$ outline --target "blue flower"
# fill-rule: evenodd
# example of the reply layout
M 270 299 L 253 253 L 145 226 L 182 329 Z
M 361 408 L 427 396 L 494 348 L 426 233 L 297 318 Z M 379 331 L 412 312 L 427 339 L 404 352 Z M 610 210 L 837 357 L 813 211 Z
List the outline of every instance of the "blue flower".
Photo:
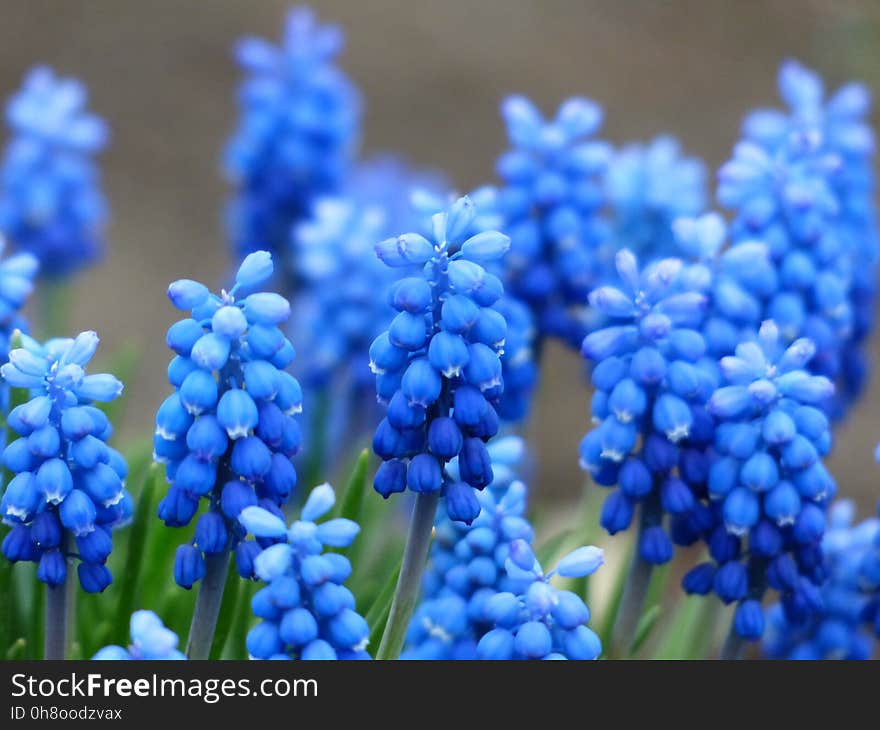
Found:
M 769 587 L 779 592 L 789 613 L 807 616 L 815 609 L 818 585 L 822 577 L 820 545 L 825 526 L 825 508 L 837 489 L 834 480 L 821 461 L 832 447 L 828 419 L 820 408 L 833 392 L 833 384 L 823 376 L 812 375 L 806 369 L 817 348 L 809 339 L 799 339 L 786 347 L 774 322 L 764 322 L 755 341 L 738 344 L 734 355 L 720 359 L 722 382 L 706 406 L 715 421 L 714 456 L 708 468 L 707 488 L 716 521 L 705 530 L 712 563 L 716 568 L 711 588 L 726 603 L 740 603 L 734 627 L 743 639 L 758 640 L 764 628 L 749 600 L 759 602 Z M 708 584 L 687 575 L 683 581 L 687 591 L 708 592 Z M 712 570 L 706 566 L 697 566 L 697 572 Z
M 198 517 L 193 543 L 179 547 L 175 565 L 175 580 L 188 589 L 205 574 L 204 556 L 235 549 L 238 569 L 244 578 L 253 575 L 252 556 L 255 545 L 247 540 L 237 517 L 245 507 L 259 505 L 274 512 L 289 499 L 298 479 L 291 458 L 300 447 L 300 431 L 294 416 L 301 410 L 302 394 L 298 381 L 285 371 L 295 357 L 294 348 L 278 327 L 289 318 L 289 302 L 278 294 L 254 291 L 274 273 L 270 253 L 262 251 L 248 255 L 240 265 L 233 288 L 215 296 L 201 283 L 184 279 L 171 284 L 167 294 L 176 308 L 192 313 L 168 329 L 167 344 L 175 354 L 168 368 L 168 379 L 175 389 L 157 411 L 153 458 L 165 465 L 170 488 L 159 506 L 159 517 L 170 527 L 186 526 L 195 518 L 201 498 L 207 499 L 209 510 Z
M 494 477 L 492 484 L 477 495 L 481 512 L 470 526 L 450 519 L 443 505 L 439 507 L 430 557 L 423 582 L 423 596 L 409 627 L 403 659 L 475 659 L 478 640 L 494 626 L 484 611 L 486 600 L 497 592 L 510 591 L 517 593 L 526 586 L 523 582 L 509 578 L 505 569 L 510 543 L 517 538 L 532 542 L 534 530 L 526 518 L 527 490 L 524 484 L 516 479 L 514 469 L 523 458 L 524 442 L 516 437 L 503 437 L 488 444 Z M 454 477 L 457 473 L 457 463 L 454 459 L 448 466 Z
M 502 282 L 482 265 L 502 257 L 509 245 L 509 239 L 496 230 L 466 235 L 478 211 L 467 196 L 432 218 L 432 241 L 418 233 L 409 233 L 377 243 L 376 254 L 390 267 L 408 271 L 421 266 L 421 274 L 400 278 L 391 289 L 390 300 L 397 313 L 387 331 L 377 336 L 370 348 L 370 367 L 376 375 L 377 392 L 381 401 L 387 403 L 387 414 L 374 433 L 373 449 L 384 460 L 374 480 L 374 488 L 384 496 L 407 490 L 445 495 L 450 517 L 470 523 L 479 513 L 479 504 L 473 492 L 492 482 L 491 463 L 484 443 L 497 433 L 499 426 L 496 404 L 503 391 L 500 352 L 507 323 L 492 307 L 503 294 Z M 458 456 L 460 480 L 452 480 L 445 465 Z
M 554 119 L 546 121 L 532 102 L 520 95 L 505 99 L 502 110 L 512 148 L 498 159 L 497 171 L 502 181 L 498 203 L 504 230 L 511 235 L 511 251 L 504 263 L 505 282 L 510 293 L 528 303 L 534 313 L 541 336 L 556 336 L 576 348 L 590 326 L 590 311 L 586 305 L 588 293 L 600 282 L 611 256 L 608 226 L 602 215 L 606 197 L 602 179 L 611 155 L 610 145 L 592 138 L 602 122 L 602 110 L 588 99 L 572 98 L 561 105 Z
M 706 172 L 704 164 L 699 159 L 683 156 L 678 141 L 672 137 L 660 136 L 646 144 L 631 144 L 615 152 L 609 163 L 606 175 L 606 192 L 613 223 L 613 235 L 617 248 L 629 248 L 644 260 L 677 255 L 672 226 L 676 219 L 683 216 L 697 216 L 706 208 Z
M 590 294 L 590 303 L 608 320 L 608 325 L 583 338 L 582 352 L 593 364 L 592 381 L 595 388 L 591 409 L 595 428 L 584 437 L 580 446 L 581 465 L 599 485 L 619 487 L 608 496 L 599 521 L 612 534 L 630 527 L 637 504 L 642 506 L 639 557 L 652 564 L 666 563 L 672 556 L 672 543 L 663 523 L 667 513 L 675 524 L 706 519 L 697 492 L 705 462 L 705 450 L 712 437 L 711 423 L 703 406 L 715 387 L 715 364 L 705 357 L 706 345 L 700 330 L 708 297 L 698 290 L 688 289 L 682 277 L 683 263 L 677 259 L 663 259 L 639 271 L 635 255 L 624 249 L 615 257 L 622 288 L 602 286 Z M 697 539 L 680 537 L 673 528 L 675 541 L 687 543 Z
M 164 626 L 161 620 L 153 611 L 139 610 L 133 613 L 130 622 L 131 645 L 126 648 L 116 645 L 105 646 L 92 657 L 93 660 L 186 660 L 185 655 L 177 649 L 179 640 L 176 634 Z
M 555 573 L 568 578 L 584 577 L 596 571 L 603 562 L 602 550 L 591 546 L 581 547 L 564 557 L 553 571 L 545 575 L 531 548 L 525 540 L 515 540 L 510 544 L 506 567 L 509 576 L 526 584 L 519 592 L 499 592 L 486 601 L 484 611 L 495 627 L 481 637 L 477 647 L 477 658 L 489 660 L 522 660 L 553 659 L 589 660 L 598 659 L 602 649 L 599 637 L 587 625 L 591 614 L 581 598 L 573 592 L 556 588 L 549 580 Z
M 487 313 L 480 323 L 488 338 L 493 331 L 500 350 L 504 390 L 496 406 L 497 412 L 502 421 L 515 422 L 524 420 L 530 414 L 532 398 L 538 379 L 537 351 L 540 346 L 534 314 L 528 304 L 506 291 L 492 307 L 506 321 L 506 332 L 502 327 L 501 318 Z M 497 190 L 489 186 L 482 186 L 468 195 L 476 210 L 473 219 L 461 235 L 470 236 L 500 228 L 504 222 L 499 210 Z M 431 220 L 433 215 L 445 209 L 444 199 L 421 186 L 412 195 L 413 207 L 422 219 L 420 231 L 424 235 L 431 236 Z
M 325 552 L 325 547 L 342 548 L 350 546 L 359 530 L 358 524 L 342 517 L 319 522 L 333 507 L 336 499 L 330 484 L 322 484 L 311 492 L 302 510 L 301 517 L 288 528 L 277 514 L 257 506 L 246 507 L 238 517 L 245 529 L 261 540 L 275 541 L 254 557 L 255 575 L 267 584 L 254 595 L 252 602 L 253 613 L 262 620 L 247 634 L 248 653 L 255 659 L 370 659 L 366 649 L 369 638 L 369 628 L 365 620 L 356 612 L 354 595 L 343 584 L 352 571 L 350 562 L 342 554 Z
M 880 532 L 880 520 L 873 518 L 853 525 L 855 508 L 852 502 L 843 499 L 830 507 L 828 515 L 828 527 L 822 540 L 823 556 L 822 560 L 825 576 L 820 589 L 821 605 L 814 615 L 805 620 L 798 614 L 787 611 L 784 603 L 774 604 L 767 612 L 768 629 L 763 644 L 764 653 L 771 658 L 806 659 L 869 659 L 875 654 L 876 636 L 880 634 Z
M 52 277 L 67 275 L 93 262 L 101 254 L 106 216 L 106 203 L 100 187 L 99 172 L 93 157 L 105 147 L 108 135 L 105 122 L 86 110 L 87 94 L 84 86 L 78 80 L 58 78 L 48 67 L 37 67 L 29 72 L 20 91 L 9 102 L 6 109 L 6 118 L 11 134 L 0 170 L 0 229 L 19 249 L 31 252 L 40 260 L 40 274 Z
M 23 560 L 38 563 L 38 578 L 49 585 L 62 585 L 67 579 L 67 564 L 79 557 L 78 577 L 85 592 L 102 592 L 113 580 L 106 563 L 112 549 L 111 530 L 131 518 L 132 502 L 124 484 L 128 466 L 121 454 L 107 444 L 114 430 L 104 412 L 93 404 L 110 402 L 121 394 L 124 385 L 110 374 L 85 374 L 85 367 L 97 350 L 98 338 L 94 332 L 83 332 L 74 339 L 50 339 L 43 345 L 24 335 L 21 348 L 13 350 L 0 370 L 6 385 L 29 390 L 30 400 L 9 412 L 7 423 L 20 437 L 5 446 L 2 465 L 15 476 L 8 482 L 0 505 L 3 521 L 13 527 L 3 542 L 3 554 L 12 562 Z
M 438 514 L 430 558 L 424 581 L 424 595 L 409 627 L 403 659 L 460 660 L 510 658 L 514 656 L 496 656 L 500 620 L 505 631 L 517 634 L 517 629 L 509 623 L 511 618 L 541 622 L 552 637 L 554 658 L 595 658 L 600 650 L 598 639 L 585 625 L 590 615 L 581 599 L 573 593 L 559 590 L 549 584 L 536 565 L 529 546 L 533 539 L 533 529 L 526 518 L 527 488 L 516 477 L 514 468 L 523 458 L 524 444 L 518 437 L 505 437 L 490 444 L 489 449 L 495 480 L 477 496 L 482 511 L 470 526 L 449 518 L 442 506 Z M 561 560 L 556 571 L 563 577 L 582 576 L 594 571 L 602 563 L 602 552 L 595 548 L 580 548 Z M 522 562 L 524 556 L 532 556 L 527 569 L 514 565 L 514 560 Z M 508 608 L 502 618 L 495 604 L 499 602 Z M 528 626 L 521 641 L 525 641 L 530 632 L 542 633 Z M 453 475 L 457 475 L 458 465 L 453 461 L 449 468 Z
M 262 248 L 280 256 L 284 254 L 292 225 L 306 216 L 315 198 L 339 191 L 352 161 L 359 133 L 360 97 L 348 78 L 333 64 L 344 42 L 338 27 L 319 24 L 311 10 L 298 7 L 289 14 L 280 48 L 258 38 L 246 38 L 238 45 L 236 56 L 247 76 L 239 91 L 241 121 L 228 146 L 225 158 L 226 175 L 236 190 L 229 209 L 229 226 L 235 250 L 240 257 Z
M 767 303 L 764 317 L 775 319 L 787 342 L 803 336 L 815 341 L 818 351 L 810 369 L 843 385 L 833 405 L 836 415 L 862 386 L 865 368 L 862 344 L 871 326 L 877 254 L 877 236 L 872 159 L 874 140 L 866 119 L 870 96 L 864 87 L 853 84 L 844 87 L 826 103 L 820 77 L 793 61 L 782 65 L 779 77 L 780 92 L 789 107 L 788 113 L 761 109 L 745 119 L 743 140 L 736 146 L 733 157 L 719 172 L 718 200 L 735 213 L 734 236 L 738 241 L 756 238 L 766 242 L 779 271 L 779 289 Z

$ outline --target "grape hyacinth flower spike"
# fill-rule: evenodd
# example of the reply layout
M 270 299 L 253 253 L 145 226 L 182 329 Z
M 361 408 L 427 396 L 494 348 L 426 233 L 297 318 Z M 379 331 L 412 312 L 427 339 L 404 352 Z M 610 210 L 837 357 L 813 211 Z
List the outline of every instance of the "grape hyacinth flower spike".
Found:
M 8 425 L 20 437 L 8 444 L 3 452 L 3 466 L 14 475 L 7 485 L 0 504 L 3 520 L 13 527 L 3 542 L 3 555 L 12 562 L 23 560 L 38 563 L 37 578 L 47 584 L 46 658 L 63 658 L 66 629 L 68 566 L 77 563 L 77 573 L 82 589 L 91 593 L 102 592 L 113 580 L 106 563 L 112 549 L 111 530 L 131 518 L 132 504 L 124 484 L 128 468 L 122 455 L 106 443 L 114 431 L 105 413 L 93 403 L 108 403 L 120 395 L 124 385 L 111 374 L 85 374 L 85 368 L 97 349 L 99 340 L 95 332 L 83 332 L 74 339 L 50 339 L 43 345 L 24 335 L 21 347 L 10 351 L 9 360 L 0 370 L 6 385 L 29 390 L 30 400 L 9 412 Z
M 787 615 L 794 623 L 806 620 L 821 602 L 818 587 L 823 577 L 821 542 L 825 527 L 827 502 L 835 495 L 836 484 L 821 460 L 831 449 L 829 422 L 821 407 L 833 393 L 833 385 L 826 377 L 811 375 L 806 369 L 816 350 L 813 342 L 801 338 L 786 347 L 774 322 L 765 321 L 755 341 L 739 344 L 734 355 L 720 359 L 723 385 L 714 392 L 706 407 L 715 420 L 714 457 L 708 472 L 708 495 L 714 507 L 715 525 L 705 533 L 712 561 L 697 566 L 684 577 L 683 586 L 688 593 L 714 593 L 725 603 L 737 603 L 734 624 L 725 654 L 732 657 L 742 650 L 742 641 L 759 641 L 765 629 L 761 601 L 769 587 L 779 592 Z
M 546 120 L 532 102 L 523 96 L 511 96 L 503 102 L 502 111 L 512 149 L 500 156 L 496 168 L 501 181 L 498 204 L 504 222 L 502 227 L 511 237 L 511 252 L 504 262 L 504 281 L 509 292 L 532 307 L 541 339 L 547 336 L 556 337 L 576 348 L 592 324 L 586 296 L 603 278 L 610 263 L 608 224 L 601 215 L 605 203 L 604 174 L 611 155 L 611 146 L 592 137 L 601 125 L 603 113 L 600 107 L 588 99 L 572 98 L 561 105 L 554 119 Z
M 791 620 L 782 603 L 773 604 L 766 613 L 767 629 L 762 646 L 764 654 L 770 658 L 818 660 L 831 659 L 870 659 L 874 656 L 880 629 L 880 520 L 876 517 L 854 524 L 855 506 L 850 500 L 838 500 L 829 508 L 827 529 L 822 541 L 825 576 L 821 586 L 821 605 L 815 614 L 804 621 Z
M 267 584 L 254 595 L 252 602 L 253 613 L 262 620 L 248 633 L 247 648 L 252 659 L 298 659 L 309 660 L 370 659 L 366 650 L 370 630 L 363 617 L 356 612 L 354 595 L 343 585 L 353 569 L 346 556 L 333 552 L 326 552 L 326 548 L 345 548 L 351 545 L 360 528 L 355 522 L 342 517 L 319 522 L 334 506 L 335 496 L 330 484 L 322 484 L 311 491 L 299 518 L 288 528 L 277 514 L 257 506 L 245 507 L 239 518 L 246 530 L 259 539 L 273 542 L 254 558 L 255 575 Z
M 242 577 L 253 577 L 253 559 L 261 546 L 246 537 L 238 518 L 244 507 L 259 505 L 278 514 L 296 485 L 297 475 L 291 460 L 300 447 L 300 431 L 294 416 L 301 410 L 302 392 L 296 379 L 285 371 L 295 357 L 294 348 L 279 328 L 289 316 L 289 302 L 277 293 L 254 291 L 273 275 L 273 263 L 269 252 L 261 251 L 248 255 L 239 267 L 233 288 L 215 295 L 199 282 L 183 279 L 170 284 L 167 295 L 176 308 L 192 313 L 168 329 L 167 344 L 176 353 L 168 368 L 168 378 L 176 391 L 161 404 L 156 417 L 154 459 L 165 464 L 170 488 L 159 506 L 159 517 L 170 527 L 186 527 L 195 517 L 203 498 L 209 509 L 198 517 L 193 541 L 178 547 L 174 569 L 175 582 L 188 589 L 202 579 L 187 652 L 189 658 L 205 658 L 210 647 L 231 551 L 235 551 L 236 566 Z
M 104 646 L 93 656 L 92 660 L 185 660 L 186 656 L 177 649 L 179 641 L 178 636 L 164 625 L 161 620 L 154 612 L 147 610 L 138 610 L 132 614 L 130 622 L 131 643 L 127 648 L 117 645 Z
M 278 48 L 262 38 L 245 38 L 236 49 L 237 60 L 247 75 L 240 89 L 241 121 L 227 148 L 225 159 L 226 174 L 235 189 L 228 213 L 230 231 L 235 252 L 241 257 L 259 249 L 267 249 L 278 258 L 281 275 L 290 276 L 289 261 L 285 259 L 292 226 L 307 215 L 315 198 L 339 192 L 352 162 L 359 134 L 361 100 L 351 81 L 333 64 L 344 43 L 339 27 L 320 24 L 309 8 L 296 8 L 288 14 L 283 41 Z
M 519 594 L 500 592 L 486 600 L 485 613 L 496 626 L 481 638 L 477 647 L 477 658 L 491 660 L 527 660 L 550 659 L 595 660 L 602 652 L 600 638 L 586 625 L 590 618 L 590 612 L 581 597 L 570 591 L 557 589 L 550 581 L 554 574 L 568 578 L 580 578 L 593 574 L 604 562 L 602 549 L 591 546 L 580 547 L 561 559 L 554 570 L 545 575 L 530 546 L 524 539 L 511 542 L 506 568 L 509 578 L 525 584 Z
M 588 335 L 582 343 L 582 354 L 593 363 L 592 380 L 595 389 L 591 407 L 595 428 L 584 437 L 580 445 L 581 465 L 598 485 L 615 488 L 603 505 L 600 522 L 610 535 L 628 529 L 639 507 L 639 529 L 637 545 L 611 647 L 612 654 L 625 648 L 621 643 L 631 641 L 641 611 L 653 566 L 670 561 L 674 547 L 668 530 L 677 521 L 705 516 L 691 485 L 692 476 L 704 470 L 704 453 L 711 440 L 711 424 L 704 406 L 715 387 L 714 368 L 704 360 L 705 343 L 699 330 L 708 298 L 703 293 L 682 288 L 680 259 L 663 259 L 639 270 L 635 256 L 627 249 L 615 256 L 621 287 L 601 286 L 590 294 L 590 304 L 608 320 L 608 325 Z M 672 525 L 663 526 L 667 515 Z
M 87 91 L 78 80 L 60 78 L 48 67 L 37 67 L 29 72 L 22 87 L 6 105 L 6 118 L 11 134 L 0 169 L 0 229 L 20 250 L 29 251 L 39 259 L 41 276 L 57 278 L 68 275 L 92 263 L 101 253 L 106 215 L 106 203 L 100 187 L 99 173 L 94 158 L 106 145 L 108 133 L 104 120 L 86 111 Z
M 503 316 L 491 307 L 503 295 L 502 281 L 483 266 L 500 259 L 509 247 L 509 238 L 495 230 L 466 235 L 478 213 L 472 200 L 465 196 L 432 217 L 432 241 L 415 232 L 377 243 L 376 253 L 387 265 L 407 273 L 420 266 L 421 274 L 402 277 L 390 290 L 390 301 L 399 314 L 370 347 L 371 367 L 376 374 L 377 394 L 387 405 L 387 414 L 374 433 L 373 448 L 384 462 L 374 478 L 374 489 L 384 496 L 408 490 L 417 494 L 401 574 L 379 655 L 397 657 L 400 651 L 418 592 L 438 501 L 443 496 L 447 513 L 453 519 L 471 523 L 481 511 L 475 492 L 492 482 L 491 461 L 484 443 L 498 432 L 499 421 L 495 405 L 503 391 L 500 355 L 507 327 Z M 446 465 L 457 456 L 459 479 L 452 479 Z

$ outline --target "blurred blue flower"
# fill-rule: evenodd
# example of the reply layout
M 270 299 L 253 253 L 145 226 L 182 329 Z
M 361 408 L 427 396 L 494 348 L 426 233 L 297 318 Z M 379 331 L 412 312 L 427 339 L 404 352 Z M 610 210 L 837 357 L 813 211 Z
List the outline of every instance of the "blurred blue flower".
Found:
M 23 560 L 38 563 L 37 578 L 51 586 L 66 582 L 68 562 L 78 557 L 77 573 L 85 592 L 102 592 L 113 580 L 106 563 L 112 549 L 111 529 L 126 522 L 132 515 L 132 500 L 125 488 L 127 466 L 123 456 L 107 444 L 114 430 L 104 412 L 93 403 L 108 403 L 120 395 L 124 385 L 110 374 L 86 374 L 84 369 L 97 349 L 99 340 L 95 332 L 83 332 L 74 339 L 50 339 L 43 345 L 24 335 L 21 347 L 9 353 L 9 360 L 0 369 L 6 385 L 29 390 L 30 400 L 9 412 L 7 424 L 20 437 L 4 447 L 2 465 L 14 475 L 7 485 L 0 504 L 3 521 L 13 527 L 3 542 L 3 554 L 12 562 Z
M 348 78 L 334 64 L 343 43 L 342 33 L 337 26 L 321 25 L 309 8 L 296 8 L 289 13 L 280 47 L 260 38 L 246 38 L 237 45 L 236 56 L 246 75 L 239 92 L 241 120 L 226 150 L 224 169 L 235 190 L 229 209 L 229 227 L 235 251 L 239 257 L 264 248 L 284 259 L 292 225 L 306 217 L 315 198 L 338 192 L 351 165 L 359 137 L 360 97 Z
M 252 599 L 253 613 L 262 620 L 250 630 L 247 639 L 248 653 L 255 659 L 370 659 L 366 649 L 369 638 L 369 628 L 365 620 L 356 612 L 354 595 L 343 585 L 352 570 L 349 560 L 339 553 L 325 552 L 325 548 L 342 548 L 350 546 L 359 530 L 358 524 L 344 518 L 335 518 L 318 523 L 334 507 L 335 497 L 330 484 L 322 484 L 311 492 L 302 510 L 301 517 L 288 528 L 277 514 L 257 506 L 249 506 L 242 511 L 239 518 L 245 530 L 261 540 L 275 541 L 255 556 L 254 563 L 256 576 L 267 584 Z
M 100 187 L 99 171 L 93 158 L 106 146 L 108 134 L 104 121 L 86 110 L 87 96 L 85 87 L 78 80 L 59 78 L 48 67 L 37 67 L 29 72 L 22 87 L 9 101 L 6 108 L 6 120 L 11 134 L 0 169 L 0 229 L 19 249 L 31 252 L 40 260 L 40 275 L 51 277 L 65 276 L 92 263 L 101 254 L 106 216 L 106 203 Z
M 110 645 L 102 648 L 93 656 L 91 660 L 186 660 L 185 655 L 177 649 L 179 640 L 176 634 L 164 626 L 161 620 L 153 611 L 140 610 L 133 612 L 130 623 L 131 644 L 126 648 L 116 645 Z
M 873 518 L 853 525 L 855 505 L 847 499 L 832 504 L 828 514 L 828 526 L 822 542 L 825 577 L 821 587 L 821 608 L 806 621 L 790 620 L 783 604 L 774 604 L 767 612 L 767 632 L 763 644 L 764 653 L 773 659 L 871 659 L 875 652 L 876 636 L 880 634 L 878 619 L 880 603 L 880 520 Z
M 379 242 L 375 253 L 389 266 L 408 273 L 421 266 L 421 273 L 399 279 L 389 291 L 390 302 L 397 312 L 387 331 L 377 336 L 370 348 L 370 367 L 376 375 L 377 395 L 387 406 L 387 414 L 374 433 L 373 449 L 384 460 L 374 480 L 374 488 L 384 496 L 405 491 L 443 494 L 450 518 L 470 523 L 481 511 L 474 492 L 492 482 L 492 468 L 485 444 L 500 428 L 496 405 L 503 391 L 501 352 L 508 327 L 502 315 L 492 307 L 503 294 L 502 282 L 482 265 L 498 260 L 509 248 L 509 238 L 494 230 L 467 235 L 478 213 L 472 200 L 465 196 L 432 217 L 432 241 L 416 232 Z M 458 456 L 459 479 L 452 480 L 445 465 Z
M 497 171 L 502 181 L 498 203 L 503 222 L 501 229 L 511 236 L 511 252 L 504 262 L 504 281 L 509 292 L 529 305 L 533 310 L 540 337 L 554 336 L 576 348 L 591 325 L 587 295 L 603 278 L 613 255 L 607 222 L 602 213 L 606 200 L 603 179 L 612 152 L 609 145 L 593 138 L 602 122 L 602 109 L 588 99 L 572 98 L 563 103 L 552 120 L 545 120 L 535 105 L 524 96 L 512 96 L 501 105 L 511 148 L 498 159 Z
M 859 390 L 864 379 L 865 365 L 861 345 L 872 325 L 877 253 L 877 234 L 872 159 L 875 142 L 866 118 L 871 98 L 864 86 L 847 84 L 826 103 L 820 77 L 792 60 L 782 65 L 779 76 L 779 89 L 789 111 L 760 110 L 747 117 L 733 157 L 719 172 L 718 200 L 735 214 L 733 237 L 738 240 L 757 238 L 767 244 L 779 271 L 779 289 L 767 303 L 764 316 L 775 320 L 788 343 L 801 336 L 812 338 L 818 350 L 810 369 L 841 384 L 836 399 L 829 402 L 836 416 Z
M 612 219 L 612 232 L 616 249 L 629 248 L 645 262 L 658 258 L 677 255 L 672 226 L 676 219 L 683 216 L 695 216 L 703 212 L 706 206 L 706 168 L 700 159 L 683 156 L 679 142 L 670 136 L 660 136 L 646 144 L 630 144 L 614 152 L 608 165 L 605 187 Z
M 269 252 L 261 251 L 248 255 L 240 265 L 233 288 L 215 296 L 203 284 L 187 279 L 172 282 L 167 293 L 174 307 L 192 313 L 169 328 L 166 340 L 175 355 L 168 367 L 168 377 L 175 390 L 157 410 L 153 458 L 164 464 L 170 488 L 159 506 L 159 517 L 170 527 L 186 526 L 196 517 L 202 497 L 208 501 L 209 509 L 198 517 L 193 542 L 179 547 L 175 563 L 175 580 L 186 589 L 205 575 L 204 556 L 235 549 L 237 568 L 243 577 L 253 576 L 253 555 L 260 547 L 252 541 L 243 541 L 245 533 L 237 518 L 245 507 L 256 505 L 280 513 L 279 506 L 288 500 L 298 479 L 291 458 L 300 449 L 300 431 L 294 416 L 302 410 L 302 393 L 298 381 L 285 370 L 295 357 L 294 349 L 279 327 L 289 318 L 289 302 L 278 294 L 254 291 L 273 275 L 273 263 Z
M 0 260 L 0 366 L 8 361 L 9 348 L 13 334 L 16 330 L 27 331 L 27 325 L 20 311 L 34 289 L 34 280 L 40 264 L 35 256 L 25 251 Z M 6 414 L 9 409 L 9 388 L 5 381 L 0 381 L 0 413 Z M 0 235 L 0 256 L 4 252 L 6 241 Z M 5 446 L 5 428 L 0 433 L 0 446 Z

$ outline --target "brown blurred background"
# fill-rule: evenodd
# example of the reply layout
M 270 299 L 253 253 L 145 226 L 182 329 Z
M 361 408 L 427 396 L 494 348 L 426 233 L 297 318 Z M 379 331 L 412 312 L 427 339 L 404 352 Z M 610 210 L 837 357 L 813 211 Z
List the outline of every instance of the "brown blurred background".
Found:
M 775 102 L 775 74 L 779 61 L 791 55 L 818 69 L 832 85 L 857 76 L 880 93 L 880 4 L 875 0 L 571 0 L 447 0 L 441 3 L 424 0 L 321 0 L 310 3 L 324 20 L 341 23 L 349 40 L 341 63 L 362 89 L 366 100 L 365 151 L 395 150 L 419 164 L 444 169 L 461 190 L 492 178 L 494 157 L 503 149 L 503 129 L 496 110 L 503 95 L 515 91 L 527 93 L 549 112 L 568 94 L 588 95 L 606 106 L 605 136 L 616 143 L 671 131 L 713 168 L 727 157 L 746 109 Z M 234 39 L 248 33 L 277 38 L 288 2 L 277 0 L 1 0 L 0 9 L 0 96 L 13 92 L 28 67 L 41 61 L 88 83 L 93 108 L 109 120 L 114 138 L 102 164 L 112 214 L 106 263 L 77 278 L 70 317 L 72 331 L 94 327 L 102 336 L 105 354 L 133 341 L 142 354 L 140 373 L 127 387 L 128 413 L 123 435 L 131 438 L 150 435 L 155 408 L 166 392 L 164 332 L 174 314 L 164 295 L 168 281 L 187 275 L 217 284 L 230 262 L 220 217 L 226 191 L 218 170 L 220 151 L 235 122 L 234 90 L 239 77 L 229 55 Z M 533 430 L 541 494 L 574 500 L 584 479 L 577 465 L 577 444 L 587 424 L 587 404 L 578 357 L 555 348 L 549 354 Z M 840 432 L 833 464 L 843 493 L 858 495 L 864 511 L 875 501 L 880 468 L 873 462 L 873 447 L 880 437 L 880 378 L 876 376 L 865 399 Z

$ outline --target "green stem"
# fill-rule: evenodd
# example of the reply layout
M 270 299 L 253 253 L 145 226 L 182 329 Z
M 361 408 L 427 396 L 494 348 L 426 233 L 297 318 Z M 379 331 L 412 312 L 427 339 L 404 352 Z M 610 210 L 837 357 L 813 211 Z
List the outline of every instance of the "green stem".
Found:
M 733 627 L 731 627 L 721 652 L 720 658 L 723 660 L 735 660 L 742 659 L 747 647 L 747 642 L 737 635 Z
M 186 654 L 190 660 L 205 660 L 209 658 L 222 601 L 230 556 L 228 549 L 222 553 L 206 556 L 206 573 L 200 584 L 188 640 Z
M 653 524 L 647 504 L 642 507 L 639 523 L 639 528 L 621 601 L 612 632 L 609 650 L 609 658 L 622 658 L 627 656 L 635 636 L 638 625 L 650 587 L 654 566 L 641 557 L 639 548 L 644 531 Z
M 420 593 L 422 577 L 427 559 L 439 497 L 437 493 L 421 493 L 416 496 L 409 528 L 401 569 L 384 634 L 376 656 L 377 659 L 397 659 L 402 649 L 406 633 Z
M 45 660 L 57 660 L 65 658 L 68 626 L 68 595 L 67 584 L 72 582 L 69 574 L 62 585 L 46 587 L 44 655 Z

